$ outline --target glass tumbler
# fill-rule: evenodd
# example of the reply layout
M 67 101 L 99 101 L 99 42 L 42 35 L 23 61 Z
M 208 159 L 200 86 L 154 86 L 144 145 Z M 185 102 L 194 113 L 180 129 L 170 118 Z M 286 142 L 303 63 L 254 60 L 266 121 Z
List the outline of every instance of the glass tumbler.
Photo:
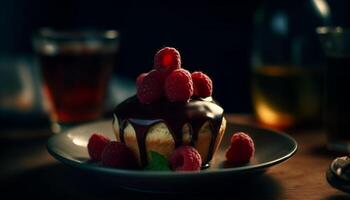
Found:
M 328 143 L 327 145 L 330 150 L 345 152 L 350 152 L 350 101 L 350 95 L 348 94 L 350 83 L 350 29 L 346 29 L 341 27 L 319 27 L 317 30 L 323 48 L 326 56 L 325 87 L 325 97 L 324 112 L 325 110 L 324 124 L 328 139 Z
M 108 83 L 112 72 L 119 46 L 119 35 L 117 31 L 113 30 L 99 31 L 91 30 L 58 31 L 53 29 L 43 28 L 33 35 L 33 47 L 38 56 L 43 82 L 43 89 L 44 99 L 47 105 L 52 125 L 52 132 L 59 132 L 62 127 L 69 126 L 88 121 L 95 120 L 101 117 L 104 105 Z

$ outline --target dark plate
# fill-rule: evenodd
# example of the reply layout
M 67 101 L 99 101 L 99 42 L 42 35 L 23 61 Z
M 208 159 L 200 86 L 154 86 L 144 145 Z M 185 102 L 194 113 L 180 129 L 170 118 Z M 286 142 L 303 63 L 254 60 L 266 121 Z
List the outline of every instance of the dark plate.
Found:
M 283 133 L 251 126 L 228 123 L 223 141 L 211 164 L 210 168 L 197 172 L 172 172 L 127 170 L 107 168 L 94 163 L 89 162 L 89 158 L 86 146 L 90 135 L 94 132 L 102 133 L 111 138 L 115 138 L 112 129 L 112 125 L 111 121 L 101 121 L 78 126 L 56 135 L 49 139 L 47 146 L 48 150 L 57 160 L 74 167 L 79 168 L 93 174 L 106 179 L 121 187 L 137 190 L 161 192 L 175 192 L 188 189 L 192 186 L 205 183 L 218 184 L 229 181 L 237 181 L 243 179 L 253 178 L 264 172 L 267 168 L 282 162 L 291 157 L 297 151 L 297 143 L 293 138 Z M 225 151 L 229 145 L 229 139 L 233 132 L 242 131 L 248 133 L 254 140 L 256 149 L 254 157 L 249 164 L 241 166 L 229 166 L 225 161 Z

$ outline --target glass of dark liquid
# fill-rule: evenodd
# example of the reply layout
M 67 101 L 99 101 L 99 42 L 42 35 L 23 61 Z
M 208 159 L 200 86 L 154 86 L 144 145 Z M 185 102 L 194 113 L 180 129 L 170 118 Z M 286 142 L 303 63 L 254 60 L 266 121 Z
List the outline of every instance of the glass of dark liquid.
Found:
M 349 93 L 350 85 L 350 29 L 346 29 L 339 27 L 320 27 L 316 30 L 319 35 L 326 57 L 325 86 L 325 122 L 324 124 L 328 139 L 328 148 L 333 151 L 350 152 L 350 97 Z
M 38 31 L 33 37 L 33 46 L 38 56 L 43 82 L 43 91 L 44 99 L 48 106 L 50 116 L 52 123 L 52 132 L 60 132 L 61 128 L 67 126 L 75 125 L 79 123 L 95 120 L 101 117 L 103 111 L 106 93 L 110 77 L 112 72 L 119 46 L 119 39 L 118 32 L 114 30 L 102 31 L 85 30 L 71 31 L 60 31 L 46 28 Z

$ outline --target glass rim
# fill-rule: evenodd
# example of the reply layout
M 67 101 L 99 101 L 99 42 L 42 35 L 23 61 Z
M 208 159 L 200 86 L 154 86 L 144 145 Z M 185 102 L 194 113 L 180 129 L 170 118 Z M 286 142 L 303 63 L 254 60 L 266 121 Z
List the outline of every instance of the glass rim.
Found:
M 321 35 L 330 34 L 350 34 L 350 27 L 333 26 L 321 26 L 316 28 L 316 33 Z
M 91 38 L 98 39 L 110 40 L 114 40 L 118 39 L 119 35 L 119 31 L 112 29 L 103 30 L 95 29 L 74 29 L 62 30 L 46 27 L 37 30 L 33 35 L 35 38 L 39 38 L 57 40 L 75 40 Z

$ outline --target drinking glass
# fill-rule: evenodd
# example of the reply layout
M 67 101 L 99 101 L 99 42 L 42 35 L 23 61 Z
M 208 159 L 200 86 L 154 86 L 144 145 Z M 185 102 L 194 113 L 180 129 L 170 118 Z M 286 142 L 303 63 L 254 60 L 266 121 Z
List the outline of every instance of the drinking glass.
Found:
M 95 120 L 101 117 L 108 83 L 112 72 L 119 46 L 119 35 L 117 31 L 113 30 L 106 30 L 102 31 L 92 30 L 82 30 L 60 31 L 47 28 L 43 28 L 33 35 L 33 47 L 38 56 L 43 82 L 43 93 L 44 99 L 47 104 L 50 117 L 52 124 L 52 132 L 59 132 L 62 127 L 69 126 L 88 121 Z
M 350 79 L 349 75 L 350 71 L 350 29 L 346 29 L 341 27 L 319 27 L 317 30 L 323 48 L 326 56 L 325 88 L 325 119 L 324 124 L 328 139 L 327 147 L 331 150 L 346 152 L 350 152 L 350 107 L 350 95 L 348 94 L 350 83 Z
M 289 0 L 286 1 L 265 1 L 257 10 L 254 17 L 254 25 L 252 49 L 251 89 L 252 101 L 255 116 L 259 122 L 266 126 L 279 129 L 288 129 L 302 126 L 302 127 L 318 125 L 321 122 L 323 81 L 322 54 L 322 49 L 319 43 L 318 36 L 315 32 L 316 27 L 325 25 L 330 20 L 328 3 L 309 0 L 301 2 Z

